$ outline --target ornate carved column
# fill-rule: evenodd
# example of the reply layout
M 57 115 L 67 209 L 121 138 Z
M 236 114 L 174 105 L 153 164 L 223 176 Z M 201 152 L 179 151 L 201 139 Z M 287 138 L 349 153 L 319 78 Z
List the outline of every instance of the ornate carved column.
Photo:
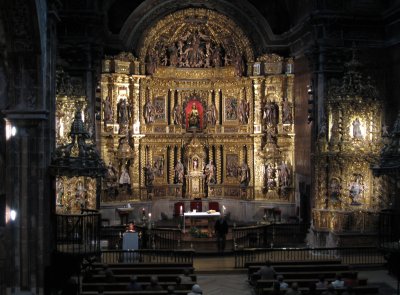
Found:
M 262 99 L 261 86 L 262 80 L 259 78 L 257 78 L 253 80 L 254 94 L 254 132 L 256 133 L 260 133 L 261 131 L 261 103 Z
M 217 183 L 220 184 L 221 184 L 222 180 L 222 175 L 221 154 L 221 150 L 220 145 L 217 145 L 216 148 L 216 173 Z
M 254 144 L 253 153 L 254 159 L 253 163 L 254 167 L 254 188 L 255 198 L 258 199 L 264 198 L 263 197 L 262 191 L 263 187 L 263 180 L 264 176 L 262 166 L 263 168 L 263 159 L 259 156 L 261 149 L 262 136 L 260 135 L 254 137 Z
M 175 165 L 174 161 L 175 155 L 174 156 L 175 146 L 168 146 L 169 160 L 169 171 L 168 175 L 169 177 L 168 182 L 169 184 L 173 184 L 174 182 L 174 165 Z
M 133 77 L 132 82 L 133 80 L 133 119 L 134 125 L 136 122 L 140 122 L 140 79 L 136 77 Z

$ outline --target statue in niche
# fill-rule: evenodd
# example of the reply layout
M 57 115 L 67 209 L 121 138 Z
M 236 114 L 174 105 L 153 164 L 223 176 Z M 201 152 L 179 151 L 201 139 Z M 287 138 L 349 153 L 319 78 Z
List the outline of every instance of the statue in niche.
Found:
M 278 168 L 279 168 L 279 173 L 280 185 L 283 187 L 288 187 L 290 183 L 289 182 L 289 177 L 290 173 L 289 169 L 287 165 L 284 161 L 282 161 Z
M 323 118 L 321 122 L 321 123 L 318 134 L 318 138 L 321 139 L 325 137 L 326 136 L 327 128 L 326 122 L 324 118 Z
M 356 118 L 353 122 L 352 124 L 353 128 L 353 138 L 356 139 L 363 139 L 363 137 L 361 129 L 361 124 L 358 118 Z
M 228 66 L 231 65 L 232 60 L 231 59 L 229 56 L 227 51 L 225 51 L 224 60 L 224 66 Z
M 227 155 L 226 158 L 226 176 L 228 177 L 232 177 L 236 178 L 238 176 L 238 172 L 240 172 L 240 170 L 238 166 L 238 159 L 237 155 Z
M 221 58 L 220 49 L 218 46 L 214 49 L 213 54 L 213 62 L 215 67 L 220 67 L 221 65 Z
M 175 44 L 174 44 L 170 47 L 169 52 L 170 67 L 171 66 L 176 67 L 178 64 L 178 50 L 175 46 Z
M 208 185 L 217 183 L 216 182 L 216 169 L 215 165 L 214 165 L 212 160 L 210 160 L 210 162 L 206 165 L 205 170 L 206 182 Z
M 103 102 L 104 121 L 105 124 L 109 123 L 113 121 L 113 116 L 112 105 L 111 100 L 109 96 L 107 96 L 105 100 Z
M 246 162 L 244 160 L 240 168 L 240 186 L 243 187 L 247 187 L 250 181 L 250 170 Z
M 332 178 L 329 185 L 329 191 L 330 199 L 333 203 L 334 202 L 340 201 L 340 195 L 341 187 L 340 180 L 336 178 Z
M 199 129 L 200 127 L 200 118 L 199 113 L 198 111 L 195 103 L 193 103 L 192 106 L 192 110 L 190 111 L 188 121 L 189 119 L 189 128 L 192 129 Z
M 128 125 L 129 121 L 129 106 L 128 106 L 126 98 L 123 98 L 119 100 L 117 107 L 118 115 L 118 119 L 117 121 L 121 129 L 121 126 Z
M 238 53 L 235 57 L 234 61 L 235 65 L 236 75 L 240 77 L 243 75 L 244 68 L 244 64 L 242 56 L 239 54 Z
M 248 123 L 249 115 L 249 103 L 245 100 L 247 99 L 242 98 L 238 106 L 238 112 L 237 110 L 239 121 L 242 124 L 246 124 Z
M 126 167 L 125 168 L 125 164 L 122 168 L 121 174 L 119 179 L 119 183 L 120 187 L 127 188 L 129 188 L 131 181 L 129 174 Z
M 145 179 L 145 183 L 146 187 L 151 187 L 153 184 L 154 178 L 155 178 L 153 169 L 148 161 L 146 165 L 144 168 Z
M 155 70 L 157 66 L 157 55 L 154 50 L 150 52 L 147 59 L 147 73 L 151 75 L 154 74 Z
M 207 68 L 211 67 L 212 56 L 212 52 L 211 43 L 209 42 L 207 42 L 206 45 L 205 61 L 205 65 L 203 65 Z
M 382 137 L 388 137 L 389 135 L 389 126 L 387 125 L 383 125 L 381 131 Z
M 195 157 L 194 159 L 193 157 L 193 162 L 192 167 L 194 171 L 198 170 L 199 166 L 199 161 L 197 157 Z
M 155 176 L 160 177 L 162 177 L 164 173 L 164 158 L 161 156 L 160 156 L 156 158 L 153 165 L 154 169 L 153 169 Z
M 183 183 L 184 177 L 184 167 L 180 160 L 178 160 L 174 170 L 175 174 L 175 183 L 179 183 L 179 184 Z
M 292 112 L 291 108 L 287 99 L 284 99 L 282 105 L 282 123 L 285 124 L 291 124 L 292 122 Z
M 272 164 L 268 163 L 267 163 L 265 167 L 265 175 L 267 182 L 267 186 L 268 190 L 270 190 L 276 187 L 275 174 L 275 170 Z
M 114 187 L 117 179 L 117 172 L 116 170 L 110 162 L 107 168 L 106 181 L 107 190 L 108 189 L 110 189 Z
M 276 106 L 275 104 L 271 102 L 267 102 L 264 107 L 263 115 L 263 119 L 264 119 L 266 124 L 269 125 L 276 125 L 277 121 L 277 111 Z
M 144 114 L 145 122 L 149 124 L 154 122 L 155 109 L 152 103 L 148 97 L 147 100 L 144 106 Z
M 174 125 L 182 125 L 182 109 L 180 105 L 181 104 L 176 104 L 173 111 L 173 115 Z
M 215 126 L 216 122 L 216 116 L 217 116 L 216 112 L 216 108 L 214 104 L 215 103 L 213 103 L 208 106 L 206 114 L 207 116 L 207 124 L 212 125 L 210 126 Z
M 353 182 L 351 182 L 349 190 L 349 196 L 351 200 L 351 204 L 349 205 L 356 206 L 362 205 L 361 202 L 362 196 L 364 191 L 364 187 L 363 182 L 362 175 L 358 174 L 356 174 L 355 173 Z

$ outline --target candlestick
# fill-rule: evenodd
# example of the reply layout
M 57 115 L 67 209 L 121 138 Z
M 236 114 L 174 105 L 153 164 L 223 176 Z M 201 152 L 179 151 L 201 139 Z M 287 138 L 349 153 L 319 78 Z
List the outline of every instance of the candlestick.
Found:
M 181 204 L 180 209 L 180 215 L 183 215 L 183 206 Z

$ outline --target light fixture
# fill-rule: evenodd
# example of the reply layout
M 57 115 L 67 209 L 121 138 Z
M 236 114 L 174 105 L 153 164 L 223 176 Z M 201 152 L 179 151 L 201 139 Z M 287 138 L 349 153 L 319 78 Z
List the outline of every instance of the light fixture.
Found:
M 17 216 L 17 211 L 13 209 L 11 209 L 10 212 L 10 217 L 11 221 L 15 221 Z

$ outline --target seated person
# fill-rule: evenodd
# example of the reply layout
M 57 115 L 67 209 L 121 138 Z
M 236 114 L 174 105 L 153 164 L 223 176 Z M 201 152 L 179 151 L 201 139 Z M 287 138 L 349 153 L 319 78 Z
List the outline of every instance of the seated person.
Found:
M 105 281 L 108 283 L 114 283 L 116 281 L 112 270 L 111 270 L 107 264 L 103 264 L 103 270 L 98 273 L 101 274 L 105 276 Z
M 278 275 L 277 278 L 278 282 L 280 286 L 280 289 L 284 289 L 288 288 L 288 284 L 287 283 L 283 281 L 283 277 L 282 275 Z
M 158 282 L 158 278 L 156 276 L 152 276 L 150 280 L 150 285 L 144 290 L 149 291 L 162 291 L 163 289 L 159 283 Z
M 301 295 L 301 293 L 298 289 L 298 284 L 296 283 L 292 283 L 290 288 L 286 291 L 285 295 Z
M 176 276 L 176 281 L 175 290 L 186 290 L 186 287 L 185 286 L 181 284 L 181 278 L 179 275 L 177 278 Z
M 127 290 L 130 291 L 136 291 L 143 290 L 142 286 L 137 282 L 137 277 L 135 276 L 131 276 L 130 278 L 130 282 L 128 286 L 127 285 Z
M 198 284 L 194 284 L 192 287 L 192 288 L 191 292 L 186 295 L 196 295 L 203 294 L 202 290 Z
M 344 286 L 344 282 L 341 277 L 340 275 L 336 275 L 336 279 L 330 284 L 335 288 L 343 288 Z
M 328 284 L 328 282 L 326 281 L 324 276 L 322 275 L 320 275 L 319 278 L 318 282 L 314 285 L 316 285 L 316 288 L 327 288 Z
M 184 271 L 183 275 L 180 275 L 181 283 L 182 284 L 193 284 L 193 281 L 191 277 L 190 278 L 190 273 L 189 269 L 184 269 Z
M 257 271 L 253 274 L 252 279 L 252 283 L 256 284 L 255 283 L 258 279 L 267 280 L 271 280 L 275 278 L 276 273 L 273 267 L 271 266 L 270 261 L 266 261 L 264 265 Z
M 337 295 L 337 291 L 336 293 L 334 286 L 333 288 L 332 284 L 329 284 L 326 291 L 322 292 L 321 295 Z

